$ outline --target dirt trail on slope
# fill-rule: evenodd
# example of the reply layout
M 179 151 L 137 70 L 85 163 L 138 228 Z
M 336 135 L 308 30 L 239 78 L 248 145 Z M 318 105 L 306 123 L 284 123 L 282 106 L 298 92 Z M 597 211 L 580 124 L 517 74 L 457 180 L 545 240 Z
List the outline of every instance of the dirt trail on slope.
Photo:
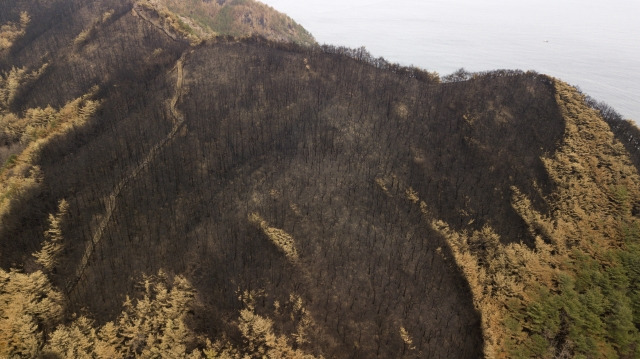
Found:
M 134 3 L 132 10 L 134 15 L 138 16 L 163 32 L 173 40 L 175 41 L 179 41 L 179 37 L 175 34 L 171 32 L 164 26 L 162 24 L 158 14 L 153 12 L 152 10 L 147 9 L 139 3 Z
M 173 121 L 173 126 L 170 132 L 161 140 L 154 145 L 145 156 L 142 161 L 123 178 L 118 183 L 110 193 L 106 200 L 105 207 L 105 212 L 85 250 L 84 254 L 73 278 L 67 282 L 66 289 L 67 294 L 70 294 L 76 287 L 88 266 L 91 258 L 95 252 L 102 239 L 105 232 L 106 228 L 110 221 L 116 206 L 116 202 L 124 187 L 130 182 L 136 180 L 138 176 L 155 158 L 158 154 L 175 136 L 185 122 L 184 116 L 176 107 L 182 93 L 184 74 L 183 66 L 187 52 L 183 54 L 178 60 L 174 68 L 177 69 L 177 77 L 174 96 L 168 101 L 168 112 Z

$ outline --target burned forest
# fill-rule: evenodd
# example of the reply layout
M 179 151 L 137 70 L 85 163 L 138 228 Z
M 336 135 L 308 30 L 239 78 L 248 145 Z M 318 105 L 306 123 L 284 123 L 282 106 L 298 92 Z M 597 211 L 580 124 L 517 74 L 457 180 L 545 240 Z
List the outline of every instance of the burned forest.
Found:
M 19 0 L 0 4 L 0 357 L 60 357 L 315 358 L 636 357 L 640 351 L 640 194 L 638 127 L 561 80 L 531 71 L 504 70 L 443 76 L 419 68 L 398 66 L 360 50 L 297 41 L 304 28 L 292 35 L 272 26 L 267 34 L 235 31 L 227 35 L 195 28 L 194 22 L 156 1 Z M 254 5 L 250 0 L 197 5 L 229 16 Z M 277 23 L 276 14 L 265 19 Z

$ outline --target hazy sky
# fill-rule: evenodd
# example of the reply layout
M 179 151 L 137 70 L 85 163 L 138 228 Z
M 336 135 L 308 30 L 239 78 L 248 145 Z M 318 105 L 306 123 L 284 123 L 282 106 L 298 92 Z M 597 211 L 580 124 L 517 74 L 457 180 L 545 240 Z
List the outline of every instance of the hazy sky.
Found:
M 320 1 L 300 0 L 260 0 L 276 9 L 289 15 L 313 34 L 318 42 L 351 47 L 365 46 L 374 56 L 381 56 L 390 61 L 447 74 L 461 67 L 474 71 L 508 68 L 530 69 L 555 76 L 579 86 L 587 93 L 610 104 L 625 116 L 640 120 L 640 0 L 425 0 L 421 1 L 411 0 L 324 0 Z

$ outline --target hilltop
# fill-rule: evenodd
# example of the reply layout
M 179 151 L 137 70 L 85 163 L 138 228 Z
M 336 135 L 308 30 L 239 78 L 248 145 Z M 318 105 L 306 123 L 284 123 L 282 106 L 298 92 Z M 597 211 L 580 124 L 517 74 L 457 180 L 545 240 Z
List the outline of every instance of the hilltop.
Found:
M 302 45 L 312 45 L 316 42 L 311 34 L 289 17 L 260 2 L 251 0 L 226 0 L 206 1 L 196 0 L 188 1 L 166 0 L 157 0 L 157 3 L 165 6 L 180 17 L 195 32 L 199 35 L 205 37 L 228 35 L 239 37 L 250 35 L 258 35 L 273 41 L 290 42 Z
M 222 0 L 212 1 L 194 0 L 188 1 L 166 0 L 140 0 L 135 3 L 134 8 L 141 16 L 177 33 L 193 41 L 197 41 L 223 36 L 241 37 L 260 36 L 273 41 L 290 42 L 306 46 L 316 44 L 313 36 L 301 26 L 287 16 L 262 3 L 252 0 Z
M 133 1 L 22 0 L 0 4 L 0 309 L 0 354 L 21 357 L 258 357 L 507 357 L 634 357 L 640 347 L 640 244 L 640 193 L 638 128 L 562 81 L 539 73 L 505 70 L 447 76 L 391 64 L 362 50 L 319 45 L 270 8 L 248 1 L 213 2 Z M 245 28 L 222 34 L 220 18 L 244 19 L 243 10 L 251 12 Z

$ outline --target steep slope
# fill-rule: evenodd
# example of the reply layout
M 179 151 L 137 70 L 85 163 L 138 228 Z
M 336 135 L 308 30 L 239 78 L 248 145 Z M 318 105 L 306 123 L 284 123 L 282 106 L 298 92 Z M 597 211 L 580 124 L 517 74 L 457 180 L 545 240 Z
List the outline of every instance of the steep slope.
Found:
M 457 262 L 469 280 L 477 307 L 482 316 L 485 341 L 485 354 L 490 357 L 634 357 L 640 338 L 638 322 L 638 292 L 640 276 L 637 265 L 640 258 L 640 221 L 634 208 L 638 204 L 640 179 L 623 146 L 615 137 L 597 111 L 587 106 L 584 96 L 568 85 L 556 81 L 556 99 L 566 124 L 563 140 L 554 154 L 543 158 L 546 170 L 557 189 L 546 199 L 552 210 L 542 214 L 532 207 L 529 198 L 514 187 L 512 205 L 526 222 L 531 234 L 537 238 L 533 249 L 517 242 L 507 246 L 500 245 L 500 237 L 488 225 L 480 231 L 453 232 L 445 223 L 433 221 L 432 226 L 443 234 L 452 248 Z
M 547 76 L 510 70 L 478 74 L 465 81 L 441 83 L 435 74 L 389 64 L 362 51 L 328 47 L 305 47 L 253 37 L 240 40 L 225 38 L 191 41 L 169 17 L 162 21 L 159 9 L 131 2 L 25 1 L 0 4 L 0 23 L 5 24 L 7 47 L 1 51 L 0 114 L 2 122 L 0 208 L 0 266 L 32 273 L 28 278 L 12 272 L 2 276 L 1 298 L 64 298 L 67 314 L 86 312 L 122 343 L 109 348 L 104 330 L 93 334 L 91 350 L 112 350 L 126 357 L 148 350 L 126 334 L 141 329 L 132 323 L 149 320 L 148 337 L 161 336 L 185 354 L 207 346 L 194 333 L 213 339 L 224 337 L 247 355 L 278 349 L 301 356 L 303 352 L 330 357 L 462 357 L 494 356 L 632 355 L 637 346 L 637 256 L 638 175 L 627 153 L 598 113 L 572 88 Z M 60 339 L 92 328 L 90 321 L 74 321 L 55 335 L 51 332 L 62 316 L 56 303 L 33 320 L 43 332 L 32 348 L 55 351 L 71 344 Z M 586 308 L 601 307 L 599 333 L 590 333 L 582 323 Z M 596 281 L 590 267 L 601 267 L 612 285 Z M 586 293 L 595 298 L 589 304 L 567 300 Z M 10 289 L 30 280 L 41 284 L 21 291 Z M 166 4 L 175 16 L 185 10 L 169 0 Z M 45 271 L 59 292 L 50 288 L 37 270 Z M 601 298 L 611 294 L 619 298 L 617 307 Z M 202 3 L 203 8 L 242 4 L 238 1 L 227 4 Z M 259 343 L 251 335 L 271 332 Z M 4 322 L 0 322 L 0 338 L 7 333 Z M 51 293 L 32 296 L 30 290 Z M 137 295 L 136 305 L 125 298 Z M 143 276 L 159 273 L 157 280 Z

